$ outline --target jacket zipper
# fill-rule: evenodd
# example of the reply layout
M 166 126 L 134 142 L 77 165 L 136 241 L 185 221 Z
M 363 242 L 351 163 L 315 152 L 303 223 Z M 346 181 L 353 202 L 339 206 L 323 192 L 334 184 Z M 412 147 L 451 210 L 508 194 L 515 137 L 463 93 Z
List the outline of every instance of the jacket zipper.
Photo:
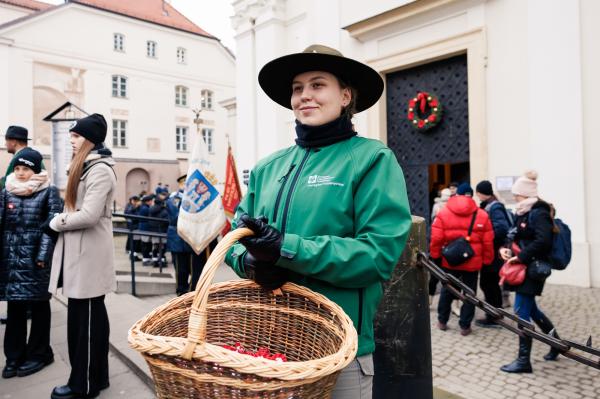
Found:
M 357 332 L 359 336 L 361 333 L 362 328 L 363 308 L 363 288 L 359 288 L 358 291 L 358 321 L 357 323 L 358 325 Z
M 289 207 L 292 195 L 300 174 L 310 154 L 310 149 L 307 149 L 305 154 L 291 182 L 290 188 L 289 188 L 286 199 L 283 212 L 283 217 L 281 231 L 282 234 L 285 235 L 285 231 Z
M 271 222 L 275 223 L 276 222 L 278 210 L 282 194 L 288 178 L 295 166 L 295 164 L 291 164 L 289 168 L 288 172 L 277 181 L 281 183 L 281 186 L 277 195 L 274 210 L 273 221 Z

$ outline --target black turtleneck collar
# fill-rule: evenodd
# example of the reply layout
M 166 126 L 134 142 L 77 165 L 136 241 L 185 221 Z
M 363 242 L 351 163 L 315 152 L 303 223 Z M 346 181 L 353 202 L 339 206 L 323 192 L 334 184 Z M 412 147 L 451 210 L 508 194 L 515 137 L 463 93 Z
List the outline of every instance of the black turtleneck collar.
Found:
M 296 126 L 295 128 L 297 136 L 296 142 L 299 147 L 307 148 L 324 147 L 347 139 L 356 135 L 357 134 L 352 128 L 352 121 L 346 116 L 342 116 L 334 120 L 325 124 L 317 126 L 313 126 L 305 125 L 296 120 Z

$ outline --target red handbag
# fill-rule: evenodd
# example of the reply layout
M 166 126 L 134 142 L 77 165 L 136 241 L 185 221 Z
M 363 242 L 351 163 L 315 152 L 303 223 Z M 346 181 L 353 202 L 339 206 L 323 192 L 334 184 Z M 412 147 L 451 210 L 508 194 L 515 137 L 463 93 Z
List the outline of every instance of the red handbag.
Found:
M 508 285 L 516 286 L 521 285 L 525 279 L 527 266 L 522 263 L 511 263 L 505 262 L 501 268 L 499 272 L 500 280 L 498 285 L 503 285 L 505 281 Z M 513 253 L 515 256 L 519 254 L 520 250 L 517 245 L 513 243 L 512 248 Z

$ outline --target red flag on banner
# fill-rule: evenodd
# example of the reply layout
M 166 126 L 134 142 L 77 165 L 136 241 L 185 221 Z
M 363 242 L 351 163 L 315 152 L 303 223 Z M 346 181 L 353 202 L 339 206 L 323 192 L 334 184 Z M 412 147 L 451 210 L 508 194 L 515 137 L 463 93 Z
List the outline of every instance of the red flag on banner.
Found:
M 231 146 L 228 146 L 228 152 L 226 170 L 226 178 L 223 196 L 222 198 L 224 211 L 228 219 L 222 231 L 223 236 L 230 231 L 231 227 L 230 220 L 233 218 L 236 208 L 241 200 L 242 195 L 236 168 L 235 162 L 232 151 Z

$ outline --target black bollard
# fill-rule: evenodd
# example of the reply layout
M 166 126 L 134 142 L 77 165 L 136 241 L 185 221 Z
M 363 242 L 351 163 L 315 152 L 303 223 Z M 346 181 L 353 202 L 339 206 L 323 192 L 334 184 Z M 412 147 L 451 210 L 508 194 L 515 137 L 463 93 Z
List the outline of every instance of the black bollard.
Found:
M 424 218 L 413 216 L 412 228 L 406 247 L 390 280 L 384 284 L 384 295 L 374 322 L 374 329 L 376 348 L 374 355 L 375 371 L 373 394 L 374 399 L 398 399 L 407 398 L 429 399 L 433 398 L 431 354 L 431 340 L 428 291 L 428 272 L 416 264 L 416 251 L 426 251 L 426 227 Z

